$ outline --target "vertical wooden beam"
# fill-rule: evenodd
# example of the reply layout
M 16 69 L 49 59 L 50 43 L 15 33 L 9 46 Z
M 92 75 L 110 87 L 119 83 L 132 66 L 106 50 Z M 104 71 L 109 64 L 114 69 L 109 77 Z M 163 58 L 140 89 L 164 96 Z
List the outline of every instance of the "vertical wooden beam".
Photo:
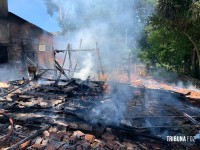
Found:
M 128 81 L 130 84 L 131 80 L 131 54 L 129 52 L 128 65 Z
M 80 45 L 79 46 L 77 59 L 74 69 L 74 71 L 72 73 L 72 78 L 76 70 L 80 57 L 80 51 L 82 43 L 82 38 L 80 41 Z
M 57 79 L 58 75 L 57 74 L 57 70 L 55 60 L 56 62 L 56 53 L 54 49 L 54 46 L 52 45 L 53 54 L 54 64 L 54 79 Z
M 96 41 L 96 53 L 97 53 L 97 58 L 98 58 L 99 67 L 102 74 L 104 76 L 105 75 L 104 70 L 102 66 L 102 63 L 101 63 L 101 58 L 100 58 L 99 48 L 98 48 L 98 45 Z M 99 75 L 100 76 L 100 75 Z M 100 78 L 100 77 L 99 78 Z
M 63 63 L 61 68 L 61 72 L 60 72 L 58 77 L 55 83 L 53 84 L 57 85 L 60 79 L 62 74 L 65 74 L 66 75 L 63 68 L 65 63 L 67 54 L 67 50 L 66 49 L 64 58 Z M 66 77 L 68 80 L 67 76 Z
M 68 46 L 68 50 L 69 64 L 69 73 L 70 75 L 72 70 L 72 66 L 71 53 L 72 45 L 70 43 Z

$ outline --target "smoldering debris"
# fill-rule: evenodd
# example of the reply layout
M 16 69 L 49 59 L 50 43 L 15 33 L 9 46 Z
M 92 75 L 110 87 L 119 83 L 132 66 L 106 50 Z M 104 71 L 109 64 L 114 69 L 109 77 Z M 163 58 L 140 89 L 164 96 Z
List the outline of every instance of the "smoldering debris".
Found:
M 199 120 L 200 113 L 199 109 L 187 103 L 187 95 L 181 94 L 177 92 L 158 89 L 151 89 L 143 87 L 131 85 L 131 82 L 125 83 L 114 81 L 95 81 L 89 76 L 84 80 L 69 77 L 64 68 L 64 62 L 61 66 L 58 61 L 55 61 L 56 67 L 59 72 L 59 77 L 53 79 L 44 77 L 44 73 L 49 69 L 42 70 L 35 78 L 27 80 L 26 79 L 11 81 L 0 84 L 1 91 L 0 108 L 7 114 L 7 118 L 3 118 L 0 122 L 2 125 L 2 136 L 3 146 L 12 149 L 16 149 L 16 147 L 25 147 L 30 149 L 38 146 L 43 149 L 51 147 L 58 149 L 63 146 L 73 148 L 85 145 L 87 150 L 95 147 L 95 139 L 104 144 L 96 146 L 105 149 L 124 148 L 129 146 L 136 136 L 137 142 L 136 146 L 146 148 L 151 148 L 148 144 L 143 145 L 145 140 L 152 140 L 152 143 L 159 143 L 158 145 L 163 148 L 163 142 L 168 150 L 170 145 L 166 142 L 166 134 L 175 135 L 182 133 L 182 129 L 194 128 L 190 133 L 195 135 L 199 127 Z M 10 128 L 7 120 L 9 118 L 10 124 L 14 120 L 20 128 L 17 135 L 13 132 L 15 128 Z M 57 128 L 49 131 L 50 126 Z M 30 133 L 39 129 L 39 132 Z M 179 144 L 171 145 L 181 147 Z M 25 131 L 21 130 L 25 125 Z M 45 135 L 41 136 L 43 130 Z M 109 134 L 109 139 L 105 138 Z M 120 72 L 121 76 L 124 72 Z M 7 137 L 5 133 L 9 133 Z M 169 106 L 169 103 L 174 104 Z M 64 78 L 61 78 L 62 74 Z M 128 142 L 130 139 L 131 143 Z
M 1 107 L 7 115 L 12 117 L 17 124 L 15 126 L 26 126 L 26 132 L 41 129 L 42 132 L 29 135 L 23 133 L 21 129 L 17 131 L 18 137 L 12 134 L 13 140 L 4 143 L 4 147 L 8 147 L 8 143 L 12 143 L 10 148 L 17 146 L 24 146 L 28 148 L 34 147 L 38 144 L 43 147 L 56 146 L 57 144 L 52 142 L 51 137 L 61 144 L 57 147 L 67 146 L 63 135 L 68 135 L 68 139 L 73 139 L 72 143 L 67 145 L 72 147 L 84 144 L 86 141 L 88 149 L 94 147 L 95 143 L 94 141 L 98 139 L 104 144 L 99 147 L 111 149 L 116 146 L 116 142 L 121 143 L 117 146 L 126 147 L 130 147 L 127 143 L 130 139 L 132 144 L 134 141 L 131 136 L 138 137 L 135 140 L 140 143 L 135 145 L 139 147 L 142 145 L 146 147 L 153 146 L 157 142 L 165 143 L 167 149 L 169 145 L 165 141 L 165 134 L 174 135 L 182 133 L 182 128 L 194 128 L 189 134 L 194 134 L 199 129 L 199 109 L 194 107 L 185 102 L 187 98 L 182 95 L 168 91 L 148 89 L 139 87 L 134 87 L 129 84 L 124 83 L 95 81 L 87 80 L 83 80 L 74 78 L 69 79 L 61 79 L 58 85 L 52 84 L 56 80 L 49 79 L 40 84 L 29 86 L 23 86 L 16 91 L 9 94 L 10 101 L 7 96 L 1 100 Z M 19 79 L 18 81 L 13 81 L 8 83 L 9 86 L 4 86 L 4 92 L 16 89 L 27 82 Z M 107 143 L 104 138 L 104 134 L 114 137 Z M 1 123 L 3 128 L 8 127 L 7 122 L 4 118 Z M 42 126 L 53 126 L 58 128 L 49 130 L 46 127 L 43 131 Z M 145 143 L 145 138 L 153 142 L 149 145 Z M 170 146 L 181 147 L 183 146 L 176 144 Z M 30 136 L 36 138 L 35 140 L 30 140 Z M 39 137 L 42 142 L 36 142 Z M 172 102 L 173 102 L 173 106 L 167 104 Z M 45 135 L 40 134 L 45 130 Z M 157 144 L 160 145 L 163 149 L 163 144 Z M 80 136 L 86 135 L 80 138 L 79 133 L 81 133 Z M 77 132 L 78 134 L 74 137 L 74 136 Z M 4 131 L 2 134 L 6 134 Z M 57 136 L 61 134 L 62 136 Z M 46 141 L 47 138 L 49 142 Z
M 44 72 L 48 71 L 48 69 L 37 74 L 37 79 L 26 80 L 26 79 L 11 81 L 5 84 L 1 84 L 1 99 L 0 108 L 4 110 L 8 117 L 17 122 L 17 125 L 26 127 L 28 133 L 36 130 L 43 131 L 49 129 L 46 128 L 52 126 L 58 128 L 57 130 L 46 133 L 45 136 L 40 138 L 39 146 L 49 147 L 49 143 L 54 146 L 58 145 L 50 140 L 45 140 L 53 133 L 57 139 L 57 134 L 61 134 L 58 130 L 64 130 L 64 134 L 70 134 L 68 137 L 68 145 L 59 137 L 60 148 L 64 145 L 70 147 L 75 147 L 82 144 L 86 141 L 89 149 L 93 147 L 95 136 L 100 138 L 99 140 L 105 143 L 99 147 L 113 149 L 119 142 L 118 147 L 129 147 L 125 143 L 129 141 L 134 142 L 133 136 L 137 138 L 137 142 L 142 142 L 141 138 L 151 139 L 153 144 L 144 146 L 148 147 L 155 146 L 154 142 L 158 142 L 159 147 L 162 146 L 161 143 L 165 143 L 167 149 L 169 146 L 166 142 L 166 134 L 174 135 L 184 134 L 183 130 L 191 129 L 187 134 L 195 135 L 199 129 L 200 109 L 188 103 L 188 93 L 185 94 L 174 90 L 152 89 L 142 86 L 133 86 L 132 82 L 126 83 L 115 81 L 95 81 L 89 76 L 84 80 L 76 78 L 71 78 L 66 74 L 66 69 L 55 60 L 56 68 L 60 76 L 55 79 L 44 77 Z M 23 146 L 31 148 L 35 146 L 37 137 L 41 137 L 41 132 L 37 132 L 29 135 L 20 130 L 18 136 L 9 134 L 9 137 L 14 137 L 13 140 L 4 142 L 4 147 L 15 147 Z M 10 128 L 7 120 L 3 117 L 2 125 L 2 129 L 10 129 L 2 133 L 2 140 L 7 132 L 12 134 L 14 129 Z M 104 140 L 104 135 L 109 133 L 112 138 L 108 143 Z M 82 132 L 80 135 L 72 136 L 78 129 Z M 91 135 L 79 139 L 85 132 Z M 125 72 L 119 72 L 122 77 Z M 179 144 L 171 145 L 181 147 Z M 112 137 L 117 135 L 117 139 Z M 145 79 L 143 83 L 148 82 Z M 62 74 L 64 78 L 60 78 Z M 32 137 L 36 139 L 30 140 Z M 43 126 L 47 127 L 43 129 Z

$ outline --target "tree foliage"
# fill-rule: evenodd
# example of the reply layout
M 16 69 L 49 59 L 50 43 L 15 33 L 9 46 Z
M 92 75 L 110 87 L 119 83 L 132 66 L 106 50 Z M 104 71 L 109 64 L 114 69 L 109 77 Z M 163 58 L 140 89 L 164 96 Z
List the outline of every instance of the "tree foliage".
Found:
M 199 6 L 200 0 L 159 0 L 157 6 L 156 11 L 152 17 L 151 17 L 149 25 L 146 28 L 146 33 L 144 38 L 147 38 L 147 45 L 149 46 L 142 45 L 143 52 L 142 50 L 141 58 L 146 61 L 150 62 L 154 65 L 159 65 L 180 73 L 188 74 L 195 77 L 199 78 L 200 58 L 200 11 Z

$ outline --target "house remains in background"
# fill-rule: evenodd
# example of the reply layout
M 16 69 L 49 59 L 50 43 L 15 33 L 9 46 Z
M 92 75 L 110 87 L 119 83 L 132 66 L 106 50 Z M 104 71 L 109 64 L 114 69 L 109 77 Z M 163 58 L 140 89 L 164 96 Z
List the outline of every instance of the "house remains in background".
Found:
M 28 57 L 34 62 L 39 65 L 43 66 L 47 68 L 53 68 L 53 62 L 54 57 L 52 45 L 53 45 L 53 35 L 50 33 L 33 24 L 14 14 L 8 11 L 8 4 L 7 0 L 0 0 L 0 67 L 1 69 L 0 74 L 1 76 L 1 71 L 5 69 L 9 70 L 15 74 L 17 77 L 17 75 L 22 76 L 20 75 L 26 76 L 27 68 L 27 57 Z

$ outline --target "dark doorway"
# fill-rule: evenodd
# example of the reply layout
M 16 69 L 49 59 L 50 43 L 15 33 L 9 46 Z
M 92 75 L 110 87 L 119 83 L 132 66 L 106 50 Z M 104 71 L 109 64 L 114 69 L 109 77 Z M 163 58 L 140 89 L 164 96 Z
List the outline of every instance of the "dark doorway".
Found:
M 0 64 L 7 63 L 8 63 L 8 51 L 6 46 L 0 46 Z

